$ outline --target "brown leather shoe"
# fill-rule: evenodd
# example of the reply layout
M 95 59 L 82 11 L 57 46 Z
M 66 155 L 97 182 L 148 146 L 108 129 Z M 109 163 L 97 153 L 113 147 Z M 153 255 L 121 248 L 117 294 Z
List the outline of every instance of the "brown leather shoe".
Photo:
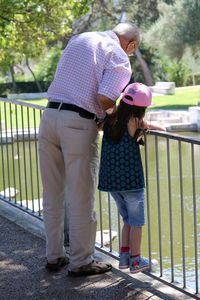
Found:
M 67 257 L 61 257 L 59 258 L 58 258 L 56 263 L 53 263 L 47 262 L 46 267 L 47 270 L 50 271 L 56 271 L 60 270 L 60 269 L 68 264 L 69 264 L 69 258 Z
M 90 264 L 83 266 L 80 267 L 72 270 L 68 270 L 68 275 L 74 277 L 82 276 L 93 275 L 101 274 L 109 271 L 112 269 L 112 265 L 108 263 L 101 262 L 95 261 L 93 260 Z

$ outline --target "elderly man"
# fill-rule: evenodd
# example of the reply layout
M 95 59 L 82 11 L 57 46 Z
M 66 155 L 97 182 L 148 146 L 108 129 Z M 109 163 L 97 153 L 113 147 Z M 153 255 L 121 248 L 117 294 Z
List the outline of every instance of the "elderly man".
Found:
M 72 37 L 64 51 L 58 64 L 54 79 L 48 90 L 48 104 L 42 116 L 39 133 L 39 148 L 41 172 L 43 187 L 43 204 L 44 222 L 46 233 L 46 251 L 47 263 L 46 268 L 53 271 L 58 270 L 69 262 L 66 256 L 63 244 L 64 208 L 64 189 L 67 184 L 69 207 L 69 219 L 70 261 L 68 272 L 69 276 L 75 276 L 99 274 L 111 270 L 112 266 L 107 263 L 95 261 L 94 259 L 96 228 L 96 215 L 94 211 L 94 205 L 96 185 L 96 177 L 98 169 L 98 124 L 104 119 L 106 110 L 115 106 L 115 101 L 129 81 L 131 76 L 131 69 L 128 56 L 134 52 L 139 44 L 139 31 L 136 25 L 131 23 L 120 23 L 113 30 L 101 32 L 87 32 Z

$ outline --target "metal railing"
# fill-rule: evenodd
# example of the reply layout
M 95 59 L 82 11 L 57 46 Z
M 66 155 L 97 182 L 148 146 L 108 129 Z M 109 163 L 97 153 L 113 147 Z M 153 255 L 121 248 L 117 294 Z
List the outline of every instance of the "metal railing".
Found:
M 199 272 L 200 202 L 200 140 L 163 132 L 151 132 L 145 136 L 145 146 L 141 149 L 146 179 L 146 208 L 147 224 L 144 228 L 143 233 L 142 253 L 151 260 L 155 259 L 159 262 L 155 271 L 148 272 L 149 275 L 185 292 L 192 297 L 199 299 Z M 0 189 L 0 200 L 5 201 L 29 213 L 42 220 L 42 188 L 40 175 L 37 142 L 38 129 L 41 116 L 44 107 L 21 101 L 17 101 L 0 98 L 0 170 L 1 174 Z M 97 192 L 96 208 L 98 216 L 97 248 L 118 259 L 118 251 L 120 243 L 121 219 L 117 211 L 115 203 L 109 194 Z

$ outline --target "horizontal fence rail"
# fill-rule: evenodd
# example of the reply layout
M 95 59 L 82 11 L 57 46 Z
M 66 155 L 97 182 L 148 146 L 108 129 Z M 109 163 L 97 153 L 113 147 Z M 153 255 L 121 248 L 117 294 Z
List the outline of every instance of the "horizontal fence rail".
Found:
M 186 293 L 192 297 L 199 299 L 199 285 L 200 213 L 200 139 L 162 132 L 152 132 L 145 135 L 145 147 L 141 148 L 142 157 L 146 180 L 146 224 L 143 231 L 142 253 L 152 261 L 152 270 L 149 275 Z M 0 170 L 1 174 L 0 189 L 0 200 L 15 206 L 42 220 L 42 189 L 39 165 L 38 148 L 38 130 L 40 120 L 44 106 L 35 105 L 23 101 L 11 100 L 0 98 Z M 96 191 L 96 209 L 98 213 L 98 225 L 96 241 L 96 248 L 118 259 L 118 251 L 120 243 L 121 219 L 111 195 L 107 193 Z M 66 191 L 66 203 L 67 201 L 67 189 Z

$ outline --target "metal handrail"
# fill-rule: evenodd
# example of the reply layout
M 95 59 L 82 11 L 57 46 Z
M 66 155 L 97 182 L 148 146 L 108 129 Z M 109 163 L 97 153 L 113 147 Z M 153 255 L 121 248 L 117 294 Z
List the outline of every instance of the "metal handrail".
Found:
M 167 132 L 151 131 L 145 135 L 146 147 L 141 149 L 146 179 L 146 201 L 147 223 L 147 233 L 145 239 L 147 247 L 146 253 L 150 260 L 160 258 L 156 273 L 149 271 L 149 275 L 181 290 L 198 299 L 199 289 L 199 269 L 198 265 L 199 255 L 198 239 L 199 233 L 199 205 L 198 201 L 200 197 L 199 184 L 200 173 L 199 169 L 200 139 L 193 138 Z M 0 200 L 11 204 L 42 220 L 42 188 L 41 184 L 37 143 L 39 120 L 45 107 L 18 100 L 9 100 L 5 98 L 0 98 L 0 135 L 0 161 L 2 182 L 0 182 Z M 97 248 L 118 259 L 118 248 L 120 244 L 120 236 L 121 220 L 110 194 L 97 192 L 98 203 L 100 240 L 96 244 Z M 189 237 L 191 246 L 194 250 L 192 269 L 194 281 L 194 288 L 190 292 L 188 282 L 188 260 L 187 251 Z M 178 268 L 180 277 L 183 281 L 176 285 Z M 175 250 L 175 243 L 179 243 L 179 258 Z M 177 184 L 178 195 L 174 195 L 174 184 Z M 152 235 L 152 230 L 157 232 L 156 238 Z M 185 190 L 187 184 L 189 188 L 189 195 Z M 166 255 L 166 240 L 169 252 Z M 118 236 L 114 239 L 115 230 Z M 179 223 L 174 225 L 177 218 Z M 168 240 L 165 239 L 168 234 Z M 106 242 L 110 244 L 105 246 Z

